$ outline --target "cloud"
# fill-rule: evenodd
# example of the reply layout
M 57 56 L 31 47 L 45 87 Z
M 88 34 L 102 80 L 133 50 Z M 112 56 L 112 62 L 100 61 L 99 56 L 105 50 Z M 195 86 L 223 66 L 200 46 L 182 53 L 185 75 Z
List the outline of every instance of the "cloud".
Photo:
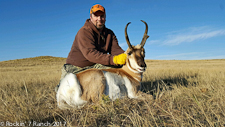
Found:
M 220 55 L 220 53 L 212 51 L 210 52 L 195 52 L 181 53 L 175 54 L 163 55 L 155 56 L 154 59 L 169 60 L 194 60 L 209 59 L 225 59 L 225 55 Z
M 202 40 L 214 37 L 219 36 L 225 35 L 225 29 L 217 29 L 217 30 L 210 28 L 206 26 L 202 27 L 193 27 L 182 30 L 177 31 L 173 31 L 167 34 L 165 38 L 166 39 L 158 40 L 154 40 L 150 43 L 153 44 L 157 42 L 161 42 L 163 46 L 164 45 L 178 45 L 182 43 L 193 42 L 197 40 Z
M 148 44 L 153 44 L 160 43 L 160 40 L 152 40 L 148 41 Z
M 176 54 L 164 55 L 156 56 L 157 59 L 161 59 L 168 60 L 174 59 L 179 60 L 177 59 L 181 60 L 184 59 L 182 60 L 187 59 L 185 60 L 190 59 L 197 59 L 193 57 L 197 57 L 197 56 L 205 54 L 204 52 L 190 52 L 188 53 L 182 53 Z
M 175 35 L 166 39 L 167 40 L 164 40 L 163 44 L 166 45 L 177 45 L 181 43 L 188 42 L 192 42 L 196 40 L 200 40 L 214 37 L 216 36 L 225 35 L 225 30 L 217 30 L 215 31 L 206 32 L 200 33 L 192 33 L 181 35 Z
M 126 50 L 128 47 L 127 42 L 119 42 L 120 47 L 124 50 Z

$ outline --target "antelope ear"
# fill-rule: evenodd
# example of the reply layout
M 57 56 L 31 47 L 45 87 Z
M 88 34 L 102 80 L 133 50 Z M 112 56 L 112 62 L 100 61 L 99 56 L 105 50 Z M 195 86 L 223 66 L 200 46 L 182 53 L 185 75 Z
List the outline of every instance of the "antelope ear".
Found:
M 133 48 L 131 49 L 132 48 L 128 48 L 125 52 L 128 56 L 132 54 L 133 50 Z
M 142 52 L 141 52 L 143 56 L 145 53 L 145 51 L 143 47 L 142 49 Z

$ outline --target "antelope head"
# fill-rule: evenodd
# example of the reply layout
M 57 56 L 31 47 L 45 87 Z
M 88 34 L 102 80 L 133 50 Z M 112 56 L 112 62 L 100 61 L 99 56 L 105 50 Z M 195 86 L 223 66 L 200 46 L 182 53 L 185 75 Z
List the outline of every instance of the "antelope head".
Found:
M 145 61 L 144 60 L 145 55 L 145 51 L 143 47 L 144 47 L 146 41 L 149 36 L 147 34 L 148 30 L 148 26 L 146 22 L 142 20 L 141 20 L 145 25 L 146 27 L 144 35 L 142 40 L 141 43 L 135 46 L 131 45 L 131 44 L 128 37 L 127 32 L 127 28 L 130 23 L 130 22 L 126 25 L 125 30 L 125 36 L 128 46 L 128 48 L 125 53 L 127 53 L 127 59 L 126 64 L 130 70 L 131 70 L 136 73 L 143 73 L 145 71 L 146 65 Z

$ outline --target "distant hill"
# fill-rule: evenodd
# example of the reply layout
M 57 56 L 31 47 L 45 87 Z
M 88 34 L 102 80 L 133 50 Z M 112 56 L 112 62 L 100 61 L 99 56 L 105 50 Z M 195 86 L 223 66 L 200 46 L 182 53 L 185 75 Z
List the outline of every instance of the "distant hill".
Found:
M 50 64 L 52 63 L 57 64 L 57 63 L 59 64 L 64 63 L 66 62 L 66 58 L 59 57 L 47 56 L 37 56 L 39 57 L 34 57 L 21 59 L 17 59 L 13 60 L 5 61 L 0 62 L 0 67 L 18 66 L 33 66 L 37 65 Z
M 0 67 L 7 67 L 24 66 L 29 66 L 44 65 L 48 65 L 57 64 L 61 65 L 65 64 L 66 60 L 66 58 L 61 57 L 45 56 L 37 56 L 39 57 L 34 57 L 28 58 L 18 59 L 6 61 L 1 61 L 0 63 Z M 192 62 L 196 61 L 194 62 L 203 61 L 209 61 L 213 62 L 218 61 L 224 61 L 225 59 L 220 59 L 204 60 L 150 60 L 146 59 L 146 63 L 159 62 L 163 62 L 161 61 L 168 62 L 175 62 L 175 63 L 179 61 L 181 62 L 188 61 Z

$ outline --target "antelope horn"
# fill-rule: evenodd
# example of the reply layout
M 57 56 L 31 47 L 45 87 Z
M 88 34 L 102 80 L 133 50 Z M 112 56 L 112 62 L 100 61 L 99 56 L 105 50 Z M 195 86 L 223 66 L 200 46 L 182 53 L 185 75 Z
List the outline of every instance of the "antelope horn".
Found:
M 127 43 L 129 47 L 129 48 L 133 49 L 132 45 L 130 43 L 127 33 L 127 29 L 128 25 L 132 22 L 127 23 L 127 24 L 125 28 L 125 36 Z
M 142 20 L 141 20 L 145 25 L 146 27 L 144 35 L 140 45 L 143 47 L 144 47 L 145 43 L 149 36 L 147 35 L 148 31 L 148 26 L 146 22 Z

